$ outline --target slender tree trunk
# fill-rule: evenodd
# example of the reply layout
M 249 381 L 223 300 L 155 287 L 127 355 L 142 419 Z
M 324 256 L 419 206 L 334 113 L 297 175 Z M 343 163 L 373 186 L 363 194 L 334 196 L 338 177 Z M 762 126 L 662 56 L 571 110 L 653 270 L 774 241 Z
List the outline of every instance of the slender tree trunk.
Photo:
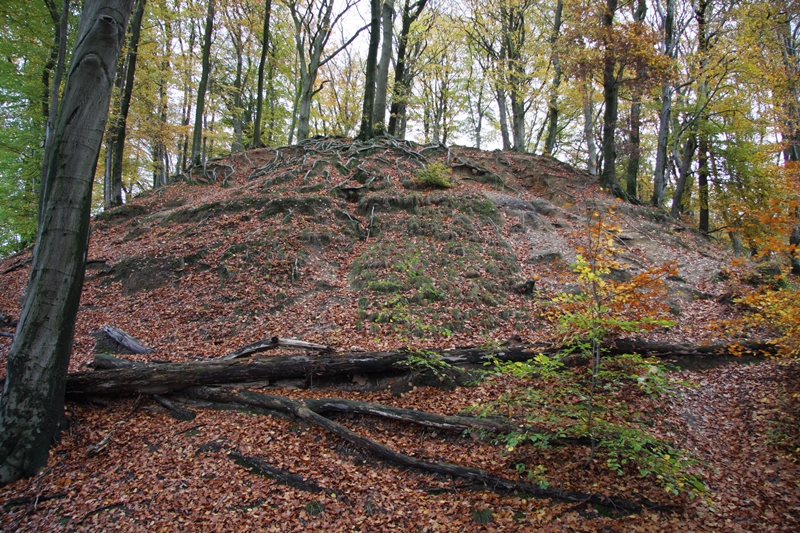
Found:
M 598 170 L 598 157 L 596 144 L 594 138 L 594 111 L 592 95 L 592 84 L 591 77 L 587 75 L 584 80 L 583 103 L 584 127 L 584 136 L 587 146 L 587 170 L 591 176 L 597 176 Z
M 375 98 L 378 50 L 380 43 L 381 15 L 381 0 L 370 0 L 371 23 L 370 24 L 370 34 L 366 66 L 365 87 L 362 108 L 362 114 L 360 130 L 358 135 L 358 139 L 364 141 L 370 139 L 374 136 L 373 124 L 375 108 Z
M 507 109 L 506 92 L 499 84 L 496 88 L 496 99 L 498 107 L 498 116 L 501 132 L 501 137 L 503 150 L 510 150 L 512 147 L 509 131 L 507 116 L 508 116 Z
M 197 166 L 202 164 L 203 119 L 205 111 L 205 100 L 210 72 L 210 58 L 211 44 L 215 11 L 215 0 L 208 0 L 208 8 L 205 27 L 202 51 L 201 69 L 201 76 L 197 91 L 197 96 L 191 154 L 192 165 Z
M 667 162 L 671 117 L 673 88 L 671 82 L 664 82 L 661 93 L 661 108 L 659 114 L 659 124 L 656 151 L 656 160 L 653 185 L 653 193 L 651 202 L 653 206 L 659 207 L 664 203 L 667 183 Z M 664 33 L 663 50 L 664 54 L 670 58 L 674 57 L 674 22 L 675 0 L 667 0 L 663 29 Z
M 600 184 L 616 196 L 620 196 L 622 192 L 617 179 L 616 168 L 616 151 L 615 138 L 618 116 L 618 97 L 619 85 L 617 77 L 617 61 L 611 49 L 611 44 L 613 20 L 619 0 L 606 0 L 606 9 L 602 18 L 602 24 L 606 39 L 604 55 L 603 78 L 604 102 L 602 151 L 603 164 L 600 179 Z
M 258 72 L 257 93 L 256 112 L 254 125 L 253 146 L 258 147 L 262 146 L 261 135 L 261 128 L 263 113 L 264 81 L 265 75 L 265 70 L 270 42 L 270 22 L 272 9 L 271 4 L 272 0 L 266 0 L 261 52 L 259 60 Z
M 408 38 L 412 24 L 419 16 L 426 5 L 428 0 L 418 0 L 412 4 L 411 0 L 406 0 L 403 9 L 401 31 L 399 37 L 397 57 L 394 80 L 392 100 L 388 130 L 389 135 L 403 137 L 405 129 L 405 120 L 408 97 L 411 91 L 411 78 L 407 73 L 406 61 L 408 48 Z
M 694 130 L 689 136 L 685 142 L 679 168 L 679 172 L 675 190 L 673 195 L 671 211 L 671 216 L 677 218 L 683 212 L 683 198 L 687 189 L 688 180 L 691 170 L 691 166 L 695 152 L 697 148 L 697 137 Z
M 709 119 L 708 114 L 704 109 L 699 116 L 698 149 L 698 183 L 699 221 L 698 228 L 701 233 L 709 233 L 709 177 L 710 173 L 708 156 L 710 143 L 708 134 L 704 129 Z M 700 57 L 701 72 L 705 72 L 707 64 L 706 56 L 712 47 L 710 42 L 707 16 L 711 0 L 700 0 L 695 8 L 695 15 L 698 25 L 698 53 Z M 698 100 L 700 106 L 705 106 L 708 100 L 708 81 L 702 80 L 698 90 Z
M 43 213 L 27 290 L 15 338 L 9 351 L 5 382 L 0 399 L 0 484 L 36 474 L 46 463 L 51 442 L 58 434 L 60 424 L 64 419 L 63 409 L 66 378 L 80 298 L 88 243 L 92 185 L 109 106 L 109 102 L 133 0 L 85 0 L 75 48 L 56 125 L 52 151 L 43 190 Z
M 558 40 L 562 20 L 563 4 L 563 0 L 557 0 L 554 16 L 553 31 L 550 40 L 552 51 L 552 63 L 554 71 L 549 100 L 549 108 L 547 120 L 548 124 L 547 133 L 544 150 L 545 154 L 550 155 L 554 153 L 558 130 L 558 118 L 559 114 L 558 103 L 558 93 L 561 82 L 562 72 L 561 64 L 559 55 L 555 48 Z
M 244 148 L 243 136 L 244 120 L 243 97 L 243 52 L 241 41 L 237 39 L 235 46 L 236 50 L 236 75 L 234 81 L 234 93 L 231 112 L 234 137 L 231 146 L 231 153 L 241 152 Z
M 373 117 L 373 128 L 376 134 L 383 134 L 386 130 L 386 124 L 385 120 L 387 99 L 389 68 L 392 55 L 392 46 L 394 15 L 394 0 L 384 0 L 382 10 L 382 27 L 383 31 L 381 49 L 380 61 L 378 65 L 375 94 L 375 99 Z
M 629 123 L 628 153 L 629 157 L 626 172 L 626 192 L 630 200 L 638 200 L 638 188 L 637 184 L 641 153 L 640 138 L 643 85 L 647 76 L 647 68 L 641 67 L 636 70 L 635 84 L 632 90 L 632 98 Z M 633 16 L 635 23 L 642 24 L 646 13 L 646 4 L 644 0 L 638 0 Z
M 39 182 L 40 195 L 39 218 L 41 222 L 41 211 L 43 207 L 41 203 L 41 190 L 46 178 L 47 166 L 52 148 L 55 124 L 58 111 L 61 86 L 65 65 L 68 34 L 68 20 L 70 0 L 64 0 L 59 14 L 57 10 L 55 4 L 52 0 L 48 0 L 46 3 L 54 23 L 54 40 L 51 58 L 55 60 L 52 68 L 45 68 L 43 75 L 43 113 L 46 119 L 45 134 L 43 149 L 43 160 Z M 51 82 L 50 78 L 50 69 L 54 69 Z
M 105 208 L 123 205 L 122 190 L 122 178 L 128 114 L 132 97 L 134 83 L 142 21 L 147 0 L 137 0 L 135 9 L 131 23 L 131 32 L 128 47 L 122 93 L 120 100 L 119 113 L 115 119 L 116 123 L 112 131 L 115 138 L 112 144 L 110 191 L 109 203 Z

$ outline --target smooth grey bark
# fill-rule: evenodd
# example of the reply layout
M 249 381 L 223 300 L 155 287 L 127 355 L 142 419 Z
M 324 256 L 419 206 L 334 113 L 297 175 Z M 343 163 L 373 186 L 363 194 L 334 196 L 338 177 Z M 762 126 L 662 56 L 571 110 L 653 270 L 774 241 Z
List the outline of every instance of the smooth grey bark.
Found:
M 166 185 L 170 170 L 170 163 L 168 151 L 164 138 L 164 134 L 168 127 L 168 108 L 169 104 L 167 82 L 170 70 L 169 52 L 167 48 L 172 44 L 172 28 L 171 23 L 168 19 L 164 25 L 166 43 L 163 50 L 164 56 L 161 61 L 159 70 L 158 85 L 159 102 L 158 107 L 160 130 L 156 137 L 152 139 L 152 149 L 154 165 L 153 174 L 153 189 Z
M 673 90 L 671 82 L 667 81 L 663 84 L 661 94 L 661 107 L 659 113 L 659 124 L 656 149 L 656 158 L 651 205 L 659 207 L 664 203 L 667 184 L 667 162 L 672 106 L 672 98 Z M 663 53 L 668 57 L 674 57 L 675 52 L 674 33 L 675 0 L 667 0 L 663 26 L 664 35 L 663 46 Z
M 55 124 L 57 116 L 61 86 L 65 66 L 68 35 L 68 21 L 70 0 L 63 0 L 63 4 L 59 13 L 53 0 L 45 1 L 54 23 L 54 40 L 51 55 L 51 61 L 45 68 L 43 72 L 43 113 L 46 118 L 42 165 L 39 186 L 41 191 L 46 178 L 47 166 L 52 148 Z M 39 216 L 41 222 L 41 198 L 40 196 Z M 51 69 L 53 75 L 50 81 L 50 75 Z
M 358 136 L 359 140 L 365 141 L 374 137 L 374 121 L 377 62 L 378 50 L 380 43 L 381 9 L 381 0 L 370 0 L 370 11 L 371 15 L 370 26 L 370 34 L 366 66 L 364 95 L 362 105 L 362 113 L 360 129 Z
M 66 378 L 83 280 L 86 254 L 88 246 L 92 186 L 99 151 L 108 115 L 109 102 L 133 0 L 85 0 L 70 68 L 56 125 L 52 151 L 43 190 L 43 213 L 29 281 L 16 332 L 8 357 L 5 381 L 0 399 L 0 484 L 8 483 L 21 477 L 34 475 L 46 464 L 51 443 L 57 436 L 62 421 Z
M 419 17 L 428 0 L 418 0 L 413 3 L 409 0 L 405 0 L 403 9 L 400 34 L 398 40 L 398 47 L 389 124 L 388 133 L 393 136 L 404 137 L 406 113 L 408 98 L 411 92 L 411 86 L 413 78 L 408 67 L 408 42 L 411 26 Z
M 264 90 L 265 70 L 267 61 L 267 57 L 271 39 L 270 36 L 270 26 L 272 7 L 272 0 L 266 0 L 261 50 L 258 68 L 257 97 L 253 139 L 253 146 L 258 147 L 262 146 L 261 135 L 261 125 L 263 118 L 263 110 Z
M 191 153 L 192 165 L 197 166 L 202 165 L 203 135 L 203 128 L 205 108 L 205 100 L 210 72 L 210 54 L 215 12 L 215 0 L 208 0 L 208 9 L 206 19 L 202 49 L 201 70 L 201 77 L 198 85 L 197 94 L 197 98 L 195 106 L 195 117 Z
M 594 128 L 595 122 L 592 95 L 592 82 L 588 75 L 584 79 L 583 109 L 584 121 L 584 135 L 587 146 L 587 170 L 591 176 L 597 176 L 598 170 L 598 157 L 596 144 L 594 138 Z
M 563 6 L 563 0 L 558 0 L 556 6 L 554 14 L 553 29 L 550 40 L 552 51 L 552 63 L 554 71 L 549 100 L 549 108 L 547 120 L 548 124 L 544 150 L 545 154 L 552 155 L 554 151 L 557 138 L 559 113 L 558 102 L 558 91 L 561 83 L 562 73 L 561 61 L 556 46 L 560 32 L 562 20 Z
M 498 116 L 501 132 L 502 150 L 509 150 L 512 148 L 511 137 L 509 133 L 508 120 L 506 93 L 502 87 L 498 86 L 496 89 L 496 100 L 498 107 Z
M 697 138 L 694 126 L 684 145 L 679 165 L 679 172 L 675 190 L 673 196 L 671 210 L 671 216 L 676 218 L 682 213 L 683 209 L 682 201 L 687 188 L 688 178 L 690 174 L 692 161 L 697 148 Z
M 392 54 L 392 49 L 393 29 L 395 9 L 394 0 L 384 0 L 382 7 L 382 29 L 383 33 L 382 38 L 380 60 L 378 64 L 375 93 L 375 99 L 373 115 L 373 129 L 376 134 L 382 134 L 386 129 L 386 121 L 385 117 L 386 113 L 389 70 Z
M 118 113 L 115 119 L 115 123 L 111 134 L 114 138 L 112 144 L 110 179 L 105 182 L 111 189 L 106 196 L 107 202 L 105 208 L 117 207 L 123 204 L 122 192 L 123 186 L 122 180 L 125 144 L 127 129 L 127 122 L 133 90 L 138 54 L 138 48 L 144 11 L 146 6 L 146 0 L 137 0 L 133 16 L 130 25 L 130 35 L 124 71 L 124 78 Z

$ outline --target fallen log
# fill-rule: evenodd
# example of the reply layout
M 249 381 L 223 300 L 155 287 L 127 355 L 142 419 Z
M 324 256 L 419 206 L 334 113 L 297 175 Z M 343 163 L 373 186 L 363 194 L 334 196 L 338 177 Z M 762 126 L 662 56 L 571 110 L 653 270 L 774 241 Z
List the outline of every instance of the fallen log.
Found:
M 351 352 L 329 355 L 303 355 L 169 363 L 68 374 L 66 390 L 68 396 L 95 395 L 162 394 L 172 391 L 177 391 L 193 386 L 271 381 L 300 378 L 310 380 L 323 377 L 395 372 L 415 367 L 407 361 L 411 355 L 420 355 L 412 351 L 393 351 L 389 352 Z M 607 346 L 606 354 L 641 353 L 655 357 L 723 355 L 733 353 L 746 353 L 757 354 L 773 350 L 774 346 L 765 342 L 700 345 L 655 343 L 643 341 L 618 341 Z M 526 361 L 541 353 L 549 354 L 563 353 L 564 349 L 520 345 L 499 349 L 469 348 L 426 353 L 428 357 L 435 357 L 442 363 L 454 366 L 481 365 L 495 359 L 501 361 Z

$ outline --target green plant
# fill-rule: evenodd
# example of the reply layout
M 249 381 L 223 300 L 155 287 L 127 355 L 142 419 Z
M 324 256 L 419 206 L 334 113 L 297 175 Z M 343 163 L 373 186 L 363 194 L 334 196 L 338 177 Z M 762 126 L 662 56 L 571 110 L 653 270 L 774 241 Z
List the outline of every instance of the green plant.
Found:
M 561 294 L 552 301 L 548 315 L 557 323 L 561 341 L 570 347 L 562 353 L 549 355 L 541 354 L 526 362 L 501 363 L 495 360 L 489 362 L 492 374 L 527 381 L 536 381 L 535 385 L 512 390 L 478 411 L 480 415 L 501 414 L 513 421 L 514 431 L 495 437 L 509 452 L 525 443 L 547 448 L 556 439 L 570 438 L 588 442 L 587 466 L 601 456 L 608 467 L 619 474 L 630 473 L 653 477 L 668 493 L 687 491 L 692 495 L 703 490 L 701 479 L 692 472 L 693 461 L 688 454 L 658 439 L 648 432 L 650 421 L 640 413 L 629 409 L 630 399 L 647 405 L 672 392 L 677 384 L 658 362 L 633 355 L 610 357 L 604 355 L 603 342 L 611 336 L 671 325 L 665 318 L 667 312 L 659 303 L 664 300 L 662 279 L 674 269 L 669 265 L 632 276 L 630 280 L 617 282 L 606 277 L 611 271 L 622 267 L 615 259 L 614 238 L 619 229 L 594 210 L 589 216 L 588 230 L 573 269 L 580 291 L 576 294 Z M 545 482 L 543 469 L 521 467 L 540 483 Z
M 416 172 L 416 179 L 422 184 L 429 187 L 442 188 L 449 188 L 453 186 L 452 177 L 452 172 L 449 166 L 440 162 L 433 162 Z
M 439 378 L 443 378 L 447 377 L 447 371 L 452 368 L 451 364 L 443 359 L 440 353 L 428 350 L 410 350 L 404 360 L 399 363 L 399 364 L 408 368 L 415 372 L 420 373 L 425 371 L 429 371 Z

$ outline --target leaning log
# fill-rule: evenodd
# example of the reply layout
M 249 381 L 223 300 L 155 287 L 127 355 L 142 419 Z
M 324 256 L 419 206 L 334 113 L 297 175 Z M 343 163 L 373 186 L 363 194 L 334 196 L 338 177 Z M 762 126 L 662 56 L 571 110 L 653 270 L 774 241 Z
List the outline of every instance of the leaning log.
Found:
M 69 396 L 92 395 L 161 394 L 194 386 L 259 382 L 301 378 L 309 380 L 324 377 L 394 372 L 412 368 L 408 363 L 408 358 L 416 353 L 407 351 L 385 352 L 352 352 L 330 355 L 303 355 L 159 364 L 68 374 L 66 391 Z M 773 345 L 765 343 L 700 345 L 651 343 L 642 341 L 616 341 L 617 345 L 609 345 L 607 354 L 640 353 L 657 357 L 692 356 L 706 356 L 745 352 L 755 354 L 773 349 Z M 564 349 L 524 346 L 511 346 L 498 350 L 475 348 L 440 351 L 431 355 L 452 366 L 481 365 L 493 359 L 501 361 L 526 361 L 540 353 L 553 354 Z

